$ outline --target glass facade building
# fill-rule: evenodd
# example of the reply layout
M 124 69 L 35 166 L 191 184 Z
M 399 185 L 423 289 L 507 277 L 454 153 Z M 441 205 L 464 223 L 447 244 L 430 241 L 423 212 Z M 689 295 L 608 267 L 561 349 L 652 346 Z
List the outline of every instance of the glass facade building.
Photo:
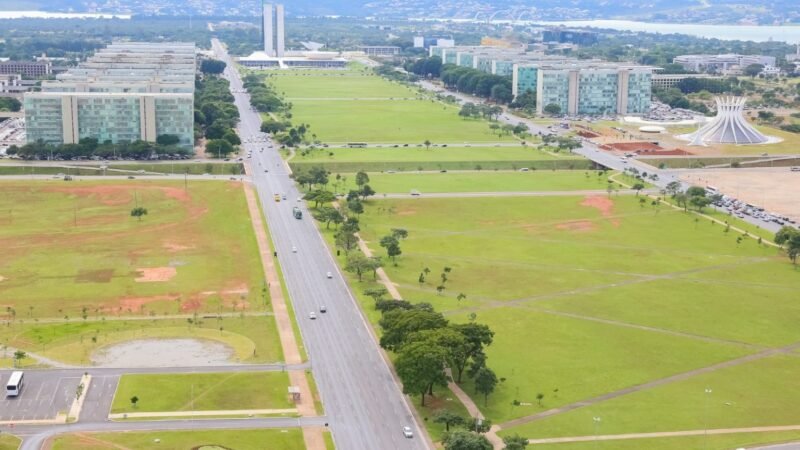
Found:
M 138 140 L 155 141 L 159 135 L 176 135 L 182 147 L 192 148 L 194 141 L 194 80 L 196 68 L 194 43 L 113 43 L 98 52 L 76 68 L 58 76 L 56 80 L 43 82 L 41 92 L 26 93 L 24 100 L 28 142 L 42 141 L 54 144 L 76 143 L 85 138 L 95 138 L 102 142 L 130 142 Z

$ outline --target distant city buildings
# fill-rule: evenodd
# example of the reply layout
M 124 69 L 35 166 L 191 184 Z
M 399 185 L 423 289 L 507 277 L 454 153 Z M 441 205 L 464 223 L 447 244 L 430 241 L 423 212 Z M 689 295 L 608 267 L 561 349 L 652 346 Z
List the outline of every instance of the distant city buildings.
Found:
M 286 52 L 285 45 L 284 9 L 283 4 L 262 4 L 262 21 L 263 51 L 257 51 L 248 56 L 239 58 L 237 62 L 246 67 L 256 69 L 322 68 L 344 68 L 348 61 L 335 52 L 314 51 L 310 52 Z
M 161 135 L 173 135 L 178 137 L 180 146 L 192 148 L 194 138 L 194 83 L 196 68 L 196 50 L 194 44 L 177 42 L 157 43 L 123 42 L 114 43 L 99 51 L 77 67 L 57 76 L 55 81 L 42 81 L 41 92 L 29 92 L 24 95 L 24 103 L 28 142 L 42 141 L 53 144 L 66 144 L 77 143 L 84 138 L 95 138 L 100 142 L 109 141 L 113 143 L 132 142 L 137 140 L 154 141 Z
M 558 29 L 550 29 L 542 31 L 542 41 L 545 42 L 566 43 L 587 46 L 597 43 L 598 39 L 598 34 L 594 32 L 582 30 Z
M 677 56 L 673 59 L 673 63 L 681 65 L 684 69 L 699 72 L 717 73 L 725 75 L 740 75 L 746 67 L 753 64 L 757 64 L 774 67 L 776 64 L 776 58 L 772 56 L 757 55 L 724 54 L 718 55 L 683 55 Z
M 658 88 L 665 89 L 674 87 L 683 80 L 688 78 L 699 79 L 724 79 L 720 76 L 707 74 L 662 74 L 654 73 L 652 77 L 652 84 L 653 88 Z
M 451 37 L 433 37 L 415 36 L 413 39 L 414 48 L 422 48 L 429 49 L 432 47 L 438 47 L 442 48 L 455 46 L 455 40 Z
M 392 57 L 400 54 L 400 47 L 396 46 L 362 46 L 358 48 L 368 56 L 381 58 L 384 57 Z
M 31 78 L 37 78 L 46 77 L 52 75 L 53 71 L 52 63 L 49 61 L 16 61 L 10 60 L 0 62 L 0 74 L 16 74 Z
M 653 67 L 619 63 L 604 62 L 599 60 L 581 60 L 559 55 L 546 55 L 542 53 L 529 53 L 521 49 L 485 47 L 435 47 L 429 48 L 429 56 L 439 56 L 445 64 L 451 64 L 475 69 L 490 74 L 511 77 L 514 98 L 529 91 L 536 96 L 537 111 L 541 114 L 548 105 L 557 105 L 562 114 L 609 115 L 623 114 L 638 115 L 647 113 L 650 109 L 653 71 Z

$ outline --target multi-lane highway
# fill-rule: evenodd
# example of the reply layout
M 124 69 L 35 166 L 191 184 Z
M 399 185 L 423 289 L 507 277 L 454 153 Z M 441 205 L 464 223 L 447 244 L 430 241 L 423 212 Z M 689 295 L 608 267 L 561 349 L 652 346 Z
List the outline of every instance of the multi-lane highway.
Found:
M 251 152 L 251 179 L 258 191 L 303 337 L 337 448 L 356 450 L 422 449 L 430 447 L 416 424 L 409 407 L 359 309 L 303 202 L 278 152 L 260 131 L 261 117 L 252 110 L 238 74 L 227 52 L 218 40 L 212 40 L 212 47 L 217 56 L 228 64 L 224 76 L 229 80 L 240 115 L 239 131 L 246 152 Z M 409 440 L 403 436 L 402 426 L 412 426 L 415 437 Z M 296 205 L 304 211 L 303 220 L 293 218 L 292 209 Z M 275 194 L 287 197 L 279 202 L 272 200 Z M 318 319 L 310 320 L 308 314 L 313 311 Z M 326 278 L 326 272 L 333 272 L 333 279 Z M 319 312 L 322 305 L 327 307 L 327 313 Z

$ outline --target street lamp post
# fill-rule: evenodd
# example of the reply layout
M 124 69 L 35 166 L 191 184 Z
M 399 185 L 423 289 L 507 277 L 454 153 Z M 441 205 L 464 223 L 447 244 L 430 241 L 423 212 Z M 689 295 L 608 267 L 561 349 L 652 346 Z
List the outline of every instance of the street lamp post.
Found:
M 594 417 L 593 418 L 594 428 L 594 432 L 595 448 L 597 448 L 599 444 L 598 445 L 598 440 L 599 428 L 601 421 L 601 417 L 597 416 L 596 416 Z
M 711 388 L 707 388 L 704 390 L 705 394 L 705 417 L 704 436 L 705 436 L 704 440 L 705 444 L 704 445 L 707 450 L 708 448 L 708 434 L 709 408 L 710 396 L 713 392 Z

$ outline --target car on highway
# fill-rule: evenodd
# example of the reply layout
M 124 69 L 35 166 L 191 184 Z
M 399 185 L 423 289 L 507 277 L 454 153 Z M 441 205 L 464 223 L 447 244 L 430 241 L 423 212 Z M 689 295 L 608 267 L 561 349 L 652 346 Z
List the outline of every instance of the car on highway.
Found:
M 320 312 L 322 313 L 326 313 L 327 311 L 327 309 L 325 305 L 321 305 L 320 308 Z
M 403 429 L 403 435 L 407 438 L 413 438 L 413 433 L 412 429 L 408 426 L 404 426 Z
M 297 253 L 297 250 L 296 246 L 292 246 L 292 251 L 293 253 Z
M 332 277 L 332 272 L 328 271 L 326 274 L 326 276 L 328 279 L 332 279 L 333 275 Z
M 280 202 L 280 198 L 279 194 L 274 194 L 274 201 L 276 202 Z
M 282 197 L 283 200 L 286 200 L 287 198 L 286 194 L 283 194 Z
M 312 320 L 316 320 L 317 317 L 316 316 L 315 311 L 314 313 L 313 311 L 309 313 L 309 318 Z

